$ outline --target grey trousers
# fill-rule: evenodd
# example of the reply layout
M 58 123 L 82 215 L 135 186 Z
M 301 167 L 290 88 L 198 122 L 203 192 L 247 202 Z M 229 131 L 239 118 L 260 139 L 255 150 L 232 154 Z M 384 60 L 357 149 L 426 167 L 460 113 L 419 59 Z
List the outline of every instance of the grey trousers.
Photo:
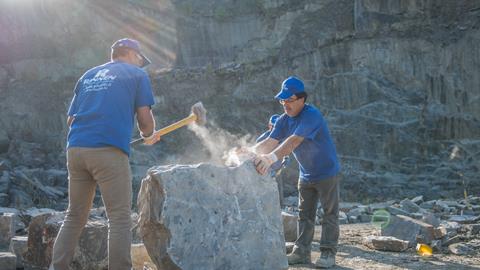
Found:
M 284 194 L 283 187 L 283 178 L 282 180 L 281 176 L 276 176 L 275 179 L 276 180 L 279 193 L 280 207 L 282 209 L 283 209 L 284 203 L 284 197 L 283 192 Z
M 306 183 L 299 181 L 298 187 L 299 193 L 299 208 L 298 231 L 298 235 L 293 252 L 303 256 L 310 257 L 312 240 L 314 235 L 317 204 L 318 200 L 320 200 L 324 213 L 322 227 L 322 231 L 320 243 L 320 247 L 321 251 L 329 250 L 336 254 L 339 235 L 339 186 L 340 176 L 335 176 L 315 183 Z

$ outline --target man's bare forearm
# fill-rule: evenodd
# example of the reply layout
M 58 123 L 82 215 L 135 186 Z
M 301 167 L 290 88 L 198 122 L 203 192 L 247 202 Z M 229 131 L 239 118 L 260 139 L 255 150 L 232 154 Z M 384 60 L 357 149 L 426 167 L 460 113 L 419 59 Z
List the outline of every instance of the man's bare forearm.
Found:
M 299 136 L 293 135 L 289 137 L 282 143 L 282 144 L 272 151 L 277 157 L 279 159 L 284 158 L 282 157 L 287 156 L 291 153 L 303 142 L 304 138 Z
M 265 154 L 269 153 L 277 147 L 279 142 L 277 140 L 270 138 L 268 138 L 258 143 L 253 147 L 253 151 L 257 154 Z
M 148 136 L 152 135 L 155 129 L 155 121 L 152 113 L 150 107 L 147 106 L 143 107 L 137 108 L 137 118 L 138 128 L 142 135 L 144 136 Z

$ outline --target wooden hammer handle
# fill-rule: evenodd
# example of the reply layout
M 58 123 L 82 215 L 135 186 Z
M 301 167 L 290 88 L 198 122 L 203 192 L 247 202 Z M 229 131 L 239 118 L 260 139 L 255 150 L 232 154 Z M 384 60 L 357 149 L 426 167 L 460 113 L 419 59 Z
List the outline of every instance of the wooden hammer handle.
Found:
M 175 130 L 179 128 L 189 124 L 196 121 L 197 120 L 197 116 L 194 114 L 192 114 L 187 117 L 174 123 L 155 132 L 153 133 L 161 135 L 162 136 Z
M 154 134 L 158 134 L 162 136 L 171 132 L 177 129 L 196 121 L 197 120 L 197 116 L 195 114 L 191 114 L 191 115 L 168 126 L 154 132 Z M 140 138 L 135 140 L 130 143 L 132 146 L 137 145 L 143 143 L 143 138 Z

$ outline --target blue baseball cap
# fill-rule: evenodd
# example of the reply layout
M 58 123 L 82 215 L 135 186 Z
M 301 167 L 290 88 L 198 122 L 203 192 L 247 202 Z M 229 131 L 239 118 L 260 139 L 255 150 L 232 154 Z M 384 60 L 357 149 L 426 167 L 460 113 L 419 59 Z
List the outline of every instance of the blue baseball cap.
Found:
M 304 87 L 304 83 L 298 78 L 294 76 L 289 77 L 283 81 L 282 86 L 282 87 L 275 97 L 277 99 L 281 100 L 285 100 L 296 94 L 300 93 L 305 92 Z
M 273 125 L 271 126 L 275 125 L 276 122 L 280 116 L 281 115 L 275 114 L 274 114 L 270 117 L 269 122 L 269 124 Z
M 151 62 L 141 51 L 140 48 L 140 43 L 136 40 L 128 38 L 124 38 L 119 40 L 118 40 L 111 46 L 112 50 L 118 48 L 122 47 L 131 49 L 138 53 L 143 59 L 143 63 L 142 68 L 152 63 Z

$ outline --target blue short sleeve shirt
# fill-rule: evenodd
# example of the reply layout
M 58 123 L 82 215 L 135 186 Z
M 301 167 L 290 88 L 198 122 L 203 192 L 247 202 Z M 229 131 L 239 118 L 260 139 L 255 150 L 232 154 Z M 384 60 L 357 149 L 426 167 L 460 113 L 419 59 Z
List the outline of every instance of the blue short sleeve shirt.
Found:
M 270 136 L 271 131 L 269 130 L 267 130 L 258 137 L 257 138 L 255 141 L 257 143 L 258 143 L 266 139 Z
M 75 87 L 75 92 L 68 111 L 68 115 L 74 117 L 68 136 L 67 148 L 72 147 L 88 147 L 93 148 L 110 146 L 117 147 L 128 155 L 130 151 L 129 144 L 134 124 L 134 117 L 137 108 L 154 105 L 154 99 L 148 74 L 141 68 L 124 62 L 113 61 L 89 70 L 80 78 Z
M 315 182 L 337 175 L 340 169 L 335 146 L 330 135 L 327 124 L 319 110 L 310 104 L 305 104 L 304 108 L 297 116 L 293 117 L 283 114 L 277 121 L 269 137 L 282 142 L 292 135 L 296 135 L 304 138 L 303 142 L 292 152 L 299 164 L 300 174 L 300 180 L 306 182 Z

